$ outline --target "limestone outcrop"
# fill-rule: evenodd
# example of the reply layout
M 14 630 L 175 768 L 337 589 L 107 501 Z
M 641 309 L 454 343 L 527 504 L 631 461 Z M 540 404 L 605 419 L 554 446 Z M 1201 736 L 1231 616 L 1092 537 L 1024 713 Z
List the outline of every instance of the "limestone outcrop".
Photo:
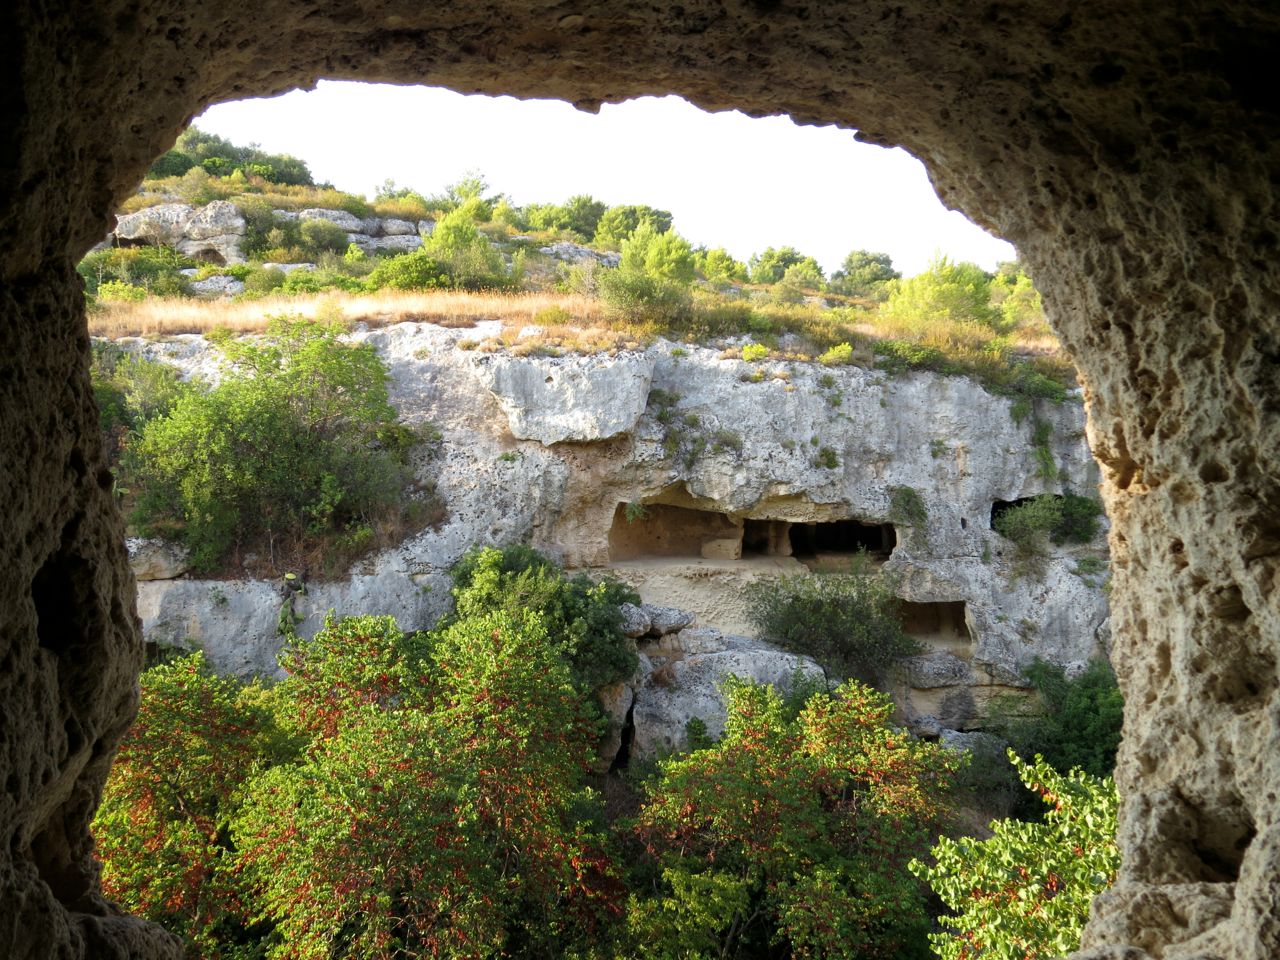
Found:
M 1099 461 L 1112 529 L 1112 651 L 1128 706 L 1120 761 L 1122 874 L 1084 936 L 1088 960 L 1195 957 L 1267 960 L 1279 954 L 1280 757 L 1280 404 L 1280 271 L 1275 223 L 1280 172 L 1280 109 L 1265 91 L 1280 32 L 1280 10 L 1255 0 L 1012 6 L 908 0 L 895 4 L 601 4 L 562 16 L 520 0 L 429 6 L 370 0 L 355 17 L 348 3 L 263 0 L 240 19 L 209 3 L 94 0 L 80 5 L 17 3 L 0 41 L 9 134 L 0 169 L 0 537 L 0 765 L 7 781 L 0 807 L 0 953 L 17 958 L 180 957 L 181 946 L 151 925 L 123 917 L 100 897 L 87 830 L 112 753 L 133 712 L 141 653 L 120 520 L 99 450 L 77 260 L 109 230 L 112 213 L 195 114 L 219 100 L 278 94 L 325 77 L 443 85 L 459 91 L 564 99 L 587 109 L 637 95 L 677 92 L 706 109 L 734 109 L 856 128 L 864 141 L 904 147 L 922 159 L 945 201 L 1016 243 L 1086 383 L 1090 444 Z
M 963 729 L 980 726 L 991 698 L 1027 687 L 1022 670 L 1037 656 L 1074 669 L 1104 652 L 1098 636 L 1109 613 L 1100 578 L 1075 572 L 1079 559 L 1105 557 L 1103 542 L 1053 549 L 1036 576 L 1018 574 L 1009 542 L 991 529 L 994 506 L 1039 493 L 1090 489 L 1098 475 L 1082 439 L 1083 411 L 1077 402 L 1039 404 L 1030 416 L 1015 420 L 1011 404 L 966 379 L 789 362 L 752 365 L 711 350 L 658 342 L 646 350 L 559 358 L 463 350 L 457 343 L 498 330 L 496 320 L 465 331 L 408 322 L 352 335 L 375 345 L 391 370 L 390 394 L 407 424 L 433 423 L 443 434 L 441 457 L 420 467 L 446 505 L 446 521 L 361 564 L 338 582 L 311 585 L 296 607 L 303 635 L 318 629 L 326 612 L 395 614 L 406 628 L 428 628 L 448 605 L 447 568 L 472 544 L 530 542 L 577 568 L 605 572 L 635 586 L 647 605 L 627 615 L 638 641 L 680 633 L 694 619 L 721 635 L 751 637 L 743 599 L 755 580 L 847 566 L 857 549 L 869 549 L 898 580 L 909 629 L 930 651 L 911 662 L 898 697 L 905 721 Z M 172 579 L 140 583 L 137 603 L 148 642 L 203 648 L 216 668 L 240 674 L 274 674 L 281 591 L 273 582 Z M 129 339 L 117 343 L 214 383 L 219 354 L 196 335 L 160 341 Z M 773 675 L 749 640 L 734 641 L 717 663 L 752 663 L 753 676 Z M 1057 471 L 1048 481 L 1032 447 L 1033 419 L 1052 425 L 1049 444 Z M 645 707 L 651 726 L 667 701 L 657 698 Z M 904 491 L 919 504 L 917 515 L 902 515 Z M 834 464 L 816 454 L 824 446 L 836 452 Z M 759 368 L 786 377 L 753 378 Z M 667 738 L 687 717 L 664 726 Z
M 186 256 L 222 265 L 245 262 L 241 247 L 247 223 L 233 203 L 219 200 L 198 208 L 184 203 L 162 203 L 119 218 L 113 236 L 116 244 L 139 244 L 171 246 Z

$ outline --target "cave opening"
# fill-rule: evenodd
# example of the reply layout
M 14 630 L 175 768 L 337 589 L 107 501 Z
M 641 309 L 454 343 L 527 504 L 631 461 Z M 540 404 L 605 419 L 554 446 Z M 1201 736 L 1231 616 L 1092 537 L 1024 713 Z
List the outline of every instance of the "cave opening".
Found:
M 904 632 L 933 648 L 946 650 L 950 652 L 968 652 L 971 645 L 971 637 L 966 622 L 966 605 L 964 601 L 917 602 L 903 600 L 900 607 L 901 622 Z
M 993 501 L 990 513 L 990 529 L 997 530 L 997 522 L 999 518 L 1009 511 L 1023 506 L 1034 501 L 1037 497 L 1024 497 L 1011 500 L 997 500 Z
M 735 560 L 742 556 L 743 540 L 743 524 L 720 512 L 663 504 L 638 505 L 621 503 L 616 507 L 608 538 L 610 560 L 614 562 L 658 557 L 673 558 Z
M 830 522 L 796 523 L 790 525 L 789 538 L 792 553 L 799 558 L 816 559 L 832 556 L 842 557 L 851 556 L 864 551 L 878 559 L 883 560 L 889 557 L 897 543 L 895 527 L 890 523 L 871 524 L 855 519 L 845 519 Z

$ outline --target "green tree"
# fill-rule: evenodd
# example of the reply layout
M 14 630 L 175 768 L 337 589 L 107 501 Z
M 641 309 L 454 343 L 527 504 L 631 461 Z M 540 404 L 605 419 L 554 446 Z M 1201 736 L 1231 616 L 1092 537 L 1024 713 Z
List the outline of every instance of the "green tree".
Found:
M 673 217 L 669 211 L 659 210 L 646 205 L 624 205 L 611 207 L 604 211 L 597 224 L 594 236 L 596 245 L 605 249 L 619 249 L 624 241 L 630 238 L 642 223 L 648 223 L 658 233 L 664 233 L 672 229 Z
M 775 578 L 759 578 L 751 584 L 746 598 L 748 617 L 762 634 L 786 648 L 813 657 L 825 670 L 839 677 L 854 677 L 880 686 L 886 682 L 885 671 L 895 660 L 920 652 L 920 643 L 906 634 L 902 628 L 901 600 L 896 596 L 893 576 L 876 570 L 868 555 L 862 553 L 853 559 L 848 573 L 806 574 Z
M 990 277 L 977 265 L 965 262 L 955 263 L 944 257 L 937 257 L 923 273 L 907 279 L 895 281 L 890 285 L 887 302 L 883 308 L 890 315 L 926 324 L 936 322 L 971 322 L 996 327 L 1000 312 L 992 307 Z
M 692 248 L 688 242 L 673 231 L 658 232 L 653 225 L 643 221 L 627 240 L 622 243 L 620 270 L 686 285 L 694 280 L 694 264 Z
M 887 293 L 888 282 L 902 278 L 900 272 L 893 268 L 891 257 L 885 253 L 862 250 L 852 250 L 844 259 L 839 270 L 832 274 L 831 286 L 837 293 L 868 299 L 883 300 Z
M 257 771 L 292 754 L 289 742 L 277 732 L 271 712 L 260 704 L 261 689 L 212 674 L 200 652 L 151 669 L 142 674 L 140 709 L 115 758 L 92 828 L 101 862 L 104 893 L 130 911 L 159 923 L 188 940 L 206 960 L 238 957 L 237 947 L 255 939 L 228 832 L 241 788 Z
M 749 279 L 746 266 L 732 257 L 724 248 L 703 249 L 694 252 L 694 264 L 697 271 L 707 280 L 713 283 L 722 283 L 745 282 Z
M 1008 330 L 1022 329 L 1026 330 L 1047 329 L 1041 296 L 1031 279 L 1018 262 L 1001 264 L 991 285 L 992 302 L 1000 311 L 1002 328 Z
M 769 247 L 761 253 L 753 255 L 748 262 L 751 280 L 755 283 L 766 284 L 775 284 L 781 281 L 789 267 L 803 264 L 821 279 L 823 272 L 815 259 L 802 254 L 789 245 L 778 248 Z
M 891 698 L 851 682 L 830 695 L 817 693 L 790 719 L 783 698 L 771 688 L 732 680 L 725 686 L 728 714 L 723 738 L 713 746 L 662 763 L 635 825 L 656 872 L 650 893 L 636 892 L 629 902 L 628 925 L 637 956 L 665 960 L 689 957 L 766 957 L 780 943 L 793 956 L 898 960 L 924 956 L 928 918 L 919 890 L 906 876 L 903 864 L 926 847 L 929 834 L 946 818 L 946 799 L 961 758 L 935 745 L 918 741 L 888 725 L 894 709 Z
M 579 816 L 593 801 L 578 785 L 590 762 L 594 727 L 562 656 L 536 613 L 486 613 L 459 619 L 430 638 L 428 657 L 397 660 L 398 690 L 388 697 L 381 671 L 363 668 L 336 638 L 297 644 L 286 666 L 339 656 L 345 667 L 313 666 L 311 676 L 329 678 L 307 688 L 325 695 L 338 719 L 331 736 L 313 744 L 300 763 L 273 768 L 254 782 L 233 829 L 242 868 L 263 919 L 276 924 L 280 938 L 271 956 L 321 960 L 337 955 L 373 960 L 409 956 L 478 957 L 506 955 L 514 945 L 569 945 L 616 911 L 617 882 L 600 840 Z M 395 626 L 364 621 L 355 631 L 396 644 Z M 350 624 L 331 624 L 326 631 L 354 632 Z
M 340 531 L 349 523 L 396 510 L 406 475 L 402 456 L 409 440 L 387 398 L 387 370 L 371 346 L 344 343 L 339 327 L 277 317 L 261 339 L 250 341 L 220 340 L 227 364 L 223 380 L 214 390 L 183 393 L 166 416 L 149 420 L 124 462 L 125 485 L 139 492 L 134 517 L 144 527 L 180 536 L 191 549 L 196 566 L 209 568 L 235 546 L 260 537 L 270 546 L 290 538 Z
M 1024 785 L 1049 806 L 1043 823 L 1002 820 L 991 823 L 992 838 L 986 840 L 941 838 L 931 852 L 934 866 L 917 860 L 910 865 L 911 871 L 926 881 L 954 914 L 938 918 L 946 932 L 930 935 L 933 952 L 943 960 L 1046 960 L 1067 955 L 1077 948 L 1092 899 L 1113 883 L 1120 863 L 1115 838 L 1118 800 L 1113 783 L 1076 770 L 1063 776 L 1040 758 L 1027 765 L 1010 750 L 1010 756 Z
M 512 286 L 518 279 L 518 270 L 507 268 L 500 253 L 477 228 L 469 199 L 440 218 L 421 249 L 423 254 L 436 260 L 449 274 L 452 286 L 472 290 Z
M 586 693 L 633 675 L 639 659 L 633 646 L 621 632 L 621 602 L 639 603 L 639 597 L 632 588 L 610 578 L 594 581 L 582 573 L 569 578 L 551 560 L 524 546 L 514 546 L 503 549 L 483 548 L 466 553 L 451 572 L 454 582 L 455 618 L 464 619 L 492 611 L 505 611 L 513 616 L 523 610 L 537 612 L 551 636 L 557 637 L 576 686 Z
M 424 249 L 389 257 L 379 258 L 374 268 L 364 279 L 364 286 L 370 290 L 386 289 L 407 290 L 421 290 L 449 286 L 450 278 L 444 267 Z

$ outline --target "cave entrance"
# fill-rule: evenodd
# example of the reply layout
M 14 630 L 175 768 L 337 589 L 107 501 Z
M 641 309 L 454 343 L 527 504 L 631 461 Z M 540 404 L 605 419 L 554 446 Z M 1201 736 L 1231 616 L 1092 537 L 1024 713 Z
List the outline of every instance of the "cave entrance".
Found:
M 193 252 L 190 256 L 196 261 L 222 267 L 228 265 L 225 257 L 215 250 L 206 248 Z
M 681 557 L 695 559 L 737 560 L 741 558 L 743 549 L 743 524 L 720 512 L 662 504 L 618 504 L 609 533 L 609 555 L 611 562 L 657 557 Z
M 990 515 L 990 529 L 997 530 L 996 523 L 999 518 L 1009 511 L 1027 504 L 1036 499 L 1035 497 L 1023 497 L 1008 501 L 1002 500 L 995 500 L 992 505 Z
M 812 569 L 842 569 L 847 563 L 849 558 L 863 551 L 880 561 L 888 560 L 896 544 L 896 531 L 891 523 L 869 524 L 856 519 L 846 519 L 829 522 L 792 523 L 787 534 L 792 554 Z
M 966 604 L 962 601 L 918 602 L 903 600 L 900 606 L 903 631 L 935 650 L 942 650 L 967 658 L 971 651 L 971 637 L 966 620 Z

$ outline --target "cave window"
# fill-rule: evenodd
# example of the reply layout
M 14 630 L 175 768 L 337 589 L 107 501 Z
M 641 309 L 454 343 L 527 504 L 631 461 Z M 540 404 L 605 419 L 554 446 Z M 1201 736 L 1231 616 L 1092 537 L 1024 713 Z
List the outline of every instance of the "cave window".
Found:
M 206 249 L 195 252 L 192 256 L 195 261 L 211 264 L 217 266 L 226 266 L 226 261 L 224 257 L 216 251 L 211 249 Z
M 735 560 L 742 556 L 743 525 L 718 512 L 661 504 L 647 504 L 638 512 L 633 505 L 629 512 L 627 504 L 618 504 L 608 536 L 610 562 L 666 557 L 674 558 Z
M 855 519 L 848 519 L 822 523 L 802 523 L 792 524 L 789 531 L 792 553 L 798 557 L 821 557 L 831 555 L 852 555 L 864 550 L 877 558 L 886 559 L 896 546 L 896 533 L 892 524 L 867 524 Z
M 962 653 L 968 650 L 971 638 L 966 622 L 966 604 L 962 601 L 920 602 L 902 601 L 900 609 L 903 629 L 907 634 L 936 649 L 958 648 Z

